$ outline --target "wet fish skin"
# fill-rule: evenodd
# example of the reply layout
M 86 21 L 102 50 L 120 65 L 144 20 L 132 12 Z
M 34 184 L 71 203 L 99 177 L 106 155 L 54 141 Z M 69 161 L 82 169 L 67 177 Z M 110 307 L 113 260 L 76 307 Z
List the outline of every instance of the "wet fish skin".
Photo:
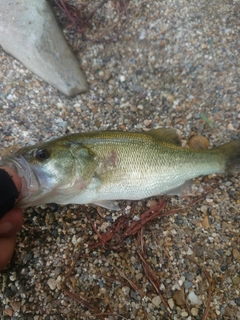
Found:
M 69 135 L 37 145 L 21 148 L 15 155 L 2 159 L 5 165 L 10 165 L 17 170 L 23 181 L 23 186 L 20 200 L 17 205 L 23 207 L 37 205 L 52 202 L 63 204 L 72 203 L 82 204 L 91 203 L 96 203 L 109 208 L 117 208 L 108 201 L 117 200 L 136 200 L 158 195 L 172 193 L 172 190 L 182 185 L 188 180 L 203 175 L 217 173 L 240 172 L 240 139 L 210 150 L 196 150 L 181 147 L 177 134 L 171 129 L 160 128 L 146 132 L 101 131 L 86 133 L 78 133 Z

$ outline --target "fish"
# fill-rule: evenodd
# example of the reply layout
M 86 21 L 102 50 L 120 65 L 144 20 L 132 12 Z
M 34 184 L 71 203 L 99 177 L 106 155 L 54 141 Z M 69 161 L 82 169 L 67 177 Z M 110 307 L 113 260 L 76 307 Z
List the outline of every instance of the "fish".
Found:
M 75 133 L 38 144 L 21 148 L 13 154 L 2 158 L 1 165 L 9 166 L 16 171 L 22 180 L 22 189 L 16 206 L 24 208 L 48 203 L 67 204 L 96 204 L 111 210 L 119 210 L 117 200 L 138 200 L 161 195 L 178 194 L 180 188 L 190 180 L 199 176 L 220 173 L 232 174 L 240 172 L 240 139 L 227 143 L 215 148 L 204 150 L 200 150 L 183 147 L 175 130 L 171 128 L 159 128 L 144 132 L 106 131 L 96 131 L 85 133 Z

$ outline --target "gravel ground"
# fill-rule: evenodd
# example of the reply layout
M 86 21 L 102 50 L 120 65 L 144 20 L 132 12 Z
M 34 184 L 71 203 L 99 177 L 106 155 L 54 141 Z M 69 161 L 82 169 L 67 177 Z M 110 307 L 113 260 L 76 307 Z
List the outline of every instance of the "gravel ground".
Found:
M 182 212 L 166 217 L 158 217 L 143 228 L 141 238 L 144 243 L 146 261 L 152 272 L 143 267 L 143 263 L 138 254 L 139 246 L 136 236 L 128 237 L 115 248 L 107 247 L 89 248 L 87 244 L 98 241 L 89 221 L 89 215 L 100 233 L 107 231 L 118 217 L 128 214 L 135 220 L 160 198 L 135 202 L 121 202 L 123 210 L 117 213 L 94 207 L 48 205 L 26 210 L 24 227 L 19 235 L 15 254 L 9 267 L 0 274 L 0 319 L 13 319 L 55 320 L 65 319 L 206 319 L 204 312 L 208 311 L 207 319 L 240 319 L 240 215 L 240 176 L 213 176 L 195 179 L 195 197 L 166 197 L 167 209 L 183 208 Z M 91 38 L 100 39 L 100 43 L 82 40 L 81 34 L 74 31 L 57 10 L 58 18 L 63 25 L 65 35 L 80 60 L 90 85 L 89 92 L 71 99 L 67 98 L 32 74 L 10 56 L 0 49 L 0 96 L 1 116 L 0 120 L 1 150 L 7 146 L 32 144 L 53 137 L 73 132 L 108 129 L 138 131 L 162 126 L 173 127 L 178 131 L 184 144 L 193 133 L 204 135 L 210 140 L 211 147 L 239 138 L 240 118 L 240 67 L 239 62 L 240 2 L 232 0 L 194 0 L 164 1 L 130 0 L 128 8 L 128 18 L 123 14 L 117 28 L 125 27 L 117 41 L 103 42 L 102 38 L 113 37 L 115 33 L 111 27 L 117 20 L 113 0 L 98 10 L 86 35 Z M 209 189 L 215 184 L 215 188 L 194 205 L 186 206 Z M 168 307 L 167 311 L 159 295 L 159 288 Z M 149 280 L 153 274 L 155 287 Z M 75 293 L 69 296 L 67 290 Z

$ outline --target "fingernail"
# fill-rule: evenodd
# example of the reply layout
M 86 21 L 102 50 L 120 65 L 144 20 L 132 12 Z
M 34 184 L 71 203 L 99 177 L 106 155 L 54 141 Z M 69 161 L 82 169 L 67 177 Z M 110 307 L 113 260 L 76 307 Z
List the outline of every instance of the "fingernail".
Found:
M 10 222 L 6 221 L 5 221 L 1 223 L 0 224 L 0 235 L 3 235 L 7 233 L 11 230 L 13 226 Z

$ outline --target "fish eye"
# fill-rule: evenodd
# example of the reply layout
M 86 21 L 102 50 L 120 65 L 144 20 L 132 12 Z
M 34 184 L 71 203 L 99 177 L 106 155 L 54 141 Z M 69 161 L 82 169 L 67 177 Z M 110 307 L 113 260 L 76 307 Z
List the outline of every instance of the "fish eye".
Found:
M 35 158 L 40 161 L 44 161 L 48 159 L 50 156 L 50 152 L 46 149 L 40 149 L 36 151 L 35 154 Z

